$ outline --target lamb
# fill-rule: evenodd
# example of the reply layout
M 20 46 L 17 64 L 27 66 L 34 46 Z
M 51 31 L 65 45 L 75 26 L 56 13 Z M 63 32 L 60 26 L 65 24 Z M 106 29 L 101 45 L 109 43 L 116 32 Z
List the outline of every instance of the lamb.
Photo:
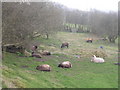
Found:
M 40 54 L 44 55 L 50 55 L 52 54 L 48 51 L 45 51 Z
M 37 66 L 36 69 L 42 71 L 51 71 L 51 69 L 50 65 L 46 64 L 42 64 L 44 65 Z
M 72 64 L 68 61 L 66 61 L 61 63 L 57 66 L 59 67 L 66 68 L 71 68 L 72 66 Z
M 96 57 L 94 54 L 91 60 L 91 62 L 100 63 L 102 63 L 106 61 L 102 58 Z
M 69 47 L 69 43 L 65 42 L 66 43 L 62 43 L 61 48 L 65 47 L 66 45 L 67 49 Z

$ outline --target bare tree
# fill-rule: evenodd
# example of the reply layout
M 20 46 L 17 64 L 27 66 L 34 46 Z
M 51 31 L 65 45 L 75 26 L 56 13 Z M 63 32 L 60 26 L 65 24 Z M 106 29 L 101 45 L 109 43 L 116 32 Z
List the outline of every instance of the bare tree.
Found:
M 14 2 L 10 3 L 4 2 L 2 6 L 3 12 L 2 11 L 3 17 L 2 16 L 3 24 L 3 32 L 2 30 L 3 36 L 3 40 L 2 44 L 4 45 L 5 44 L 18 43 L 26 47 L 27 49 L 28 45 L 33 38 L 33 33 L 36 31 L 40 33 L 41 34 L 46 34 L 48 39 L 48 35 L 58 31 L 63 24 L 63 19 L 62 15 L 63 15 L 61 8 L 62 7 L 58 7 L 54 4 L 50 2 L 30 3 L 30 5 L 29 5 L 25 3 L 16 3 Z
M 41 26 L 40 27 L 42 28 L 38 29 L 38 32 L 42 33 L 40 34 L 44 34 L 48 37 L 46 38 L 49 38 L 49 35 L 55 33 L 62 28 L 64 20 L 64 15 L 63 17 L 64 13 L 62 9 L 60 8 L 62 7 L 59 7 L 55 4 L 53 3 L 47 2 L 44 8 L 42 9 L 40 10 L 42 11 L 38 11 L 39 18 L 40 17 L 42 18 L 40 19 L 42 23 L 40 24 Z
M 27 6 L 22 4 L 21 5 L 18 3 L 9 3 L 5 2 L 7 3 L 2 3 L 2 28 L 3 29 L 2 32 L 3 36 L 2 37 L 2 44 L 5 45 L 3 44 L 20 43 L 22 45 L 26 46 L 26 43 L 27 45 L 32 35 L 32 33 L 33 27 L 31 26 L 32 22 L 32 20 L 33 18 L 26 17 L 25 14 L 28 14 L 28 10 L 26 9 L 25 9 Z M 28 8 L 29 7 L 31 6 L 28 6 Z
M 118 21 L 116 20 L 118 20 L 117 16 L 117 12 L 110 12 L 108 13 L 95 10 L 94 10 L 90 12 L 90 22 L 89 22 L 91 27 L 92 33 L 96 34 L 103 37 L 108 37 L 109 41 L 115 43 L 116 37 L 117 39 L 118 30 L 118 26 L 117 25 Z

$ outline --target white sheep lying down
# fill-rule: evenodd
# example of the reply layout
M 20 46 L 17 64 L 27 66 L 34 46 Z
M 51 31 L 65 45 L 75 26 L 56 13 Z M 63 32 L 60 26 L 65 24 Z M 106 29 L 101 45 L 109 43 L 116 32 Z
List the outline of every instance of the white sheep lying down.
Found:
M 102 58 L 96 57 L 94 54 L 91 60 L 91 62 L 100 63 L 104 63 L 106 61 Z
M 37 70 L 44 71 L 51 71 L 51 66 L 47 64 L 42 64 L 44 65 L 40 65 L 36 67 Z
M 61 63 L 57 66 L 59 67 L 66 68 L 71 68 L 72 66 L 71 62 L 67 61 L 65 61 Z

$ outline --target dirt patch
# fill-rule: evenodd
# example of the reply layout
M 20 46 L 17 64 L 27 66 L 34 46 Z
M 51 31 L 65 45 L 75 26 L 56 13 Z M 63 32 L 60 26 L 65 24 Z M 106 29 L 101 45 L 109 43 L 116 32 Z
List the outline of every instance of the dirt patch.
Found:
M 26 56 L 15 56 L 18 58 L 29 58 Z
M 42 62 L 50 60 L 56 57 L 54 56 L 44 56 L 41 58 L 35 58 L 34 61 L 41 61 Z
M 36 74 L 38 72 L 36 71 L 26 70 L 25 72 L 33 74 Z
M 34 59 L 34 61 L 40 61 L 43 62 L 48 60 L 42 59 Z
M 20 67 L 22 68 L 28 68 L 28 66 L 27 65 L 23 65 L 23 66 Z

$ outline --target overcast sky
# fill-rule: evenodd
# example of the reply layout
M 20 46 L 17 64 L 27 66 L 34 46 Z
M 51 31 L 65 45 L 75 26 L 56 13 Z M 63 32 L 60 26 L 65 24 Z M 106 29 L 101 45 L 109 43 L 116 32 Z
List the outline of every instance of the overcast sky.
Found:
M 119 0 L 51 0 L 54 1 L 58 2 L 70 8 L 74 8 L 82 10 L 87 10 L 87 11 L 91 9 L 92 8 L 93 10 L 93 8 L 98 10 L 107 11 L 118 11 L 118 4 Z

